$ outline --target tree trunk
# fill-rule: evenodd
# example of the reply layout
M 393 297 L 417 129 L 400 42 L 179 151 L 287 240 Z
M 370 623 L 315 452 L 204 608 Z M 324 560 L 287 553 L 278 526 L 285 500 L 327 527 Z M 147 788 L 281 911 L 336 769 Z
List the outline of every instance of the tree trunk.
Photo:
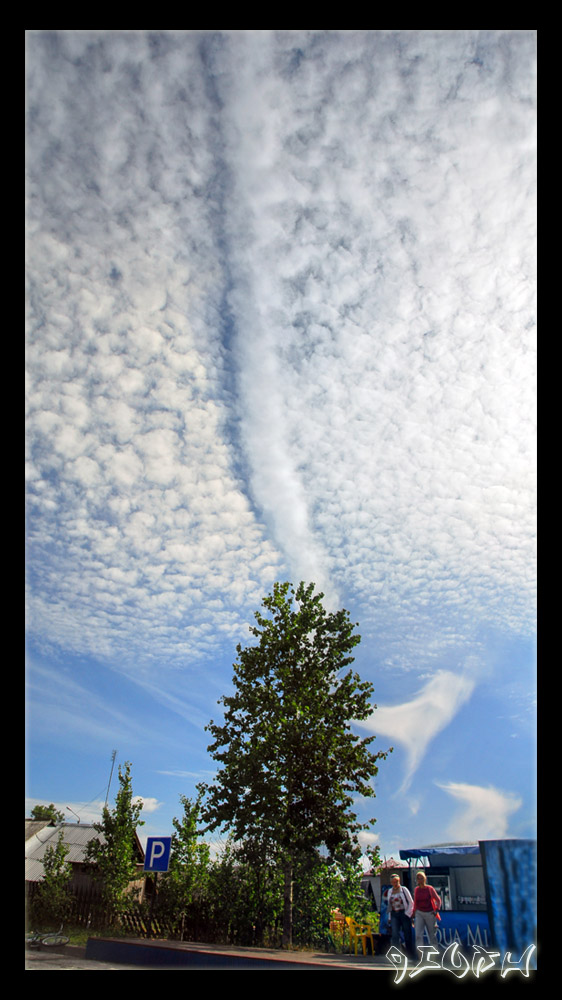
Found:
M 289 949 L 292 945 L 293 896 L 293 866 L 292 859 L 288 859 L 285 866 L 284 899 L 283 926 L 283 932 L 282 945 L 284 949 Z

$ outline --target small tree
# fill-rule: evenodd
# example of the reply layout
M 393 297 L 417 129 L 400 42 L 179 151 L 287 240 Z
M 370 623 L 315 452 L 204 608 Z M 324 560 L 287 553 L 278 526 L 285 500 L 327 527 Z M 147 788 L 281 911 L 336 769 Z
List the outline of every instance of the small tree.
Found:
M 139 878 L 137 865 L 138 861 L 136 850 L 136 828 L 145 824 L 139 819 L 142 808 L 142 802 L 133 802 L 132 790 L 131 763 L 126 761 L 123 767 L 119 766 L 119 780 L 120 788 L 116 795 L 115 808 L 111 811 L 105 805 L 102 816 L 102 822 L 93 825 L 97 832 L 103 835 L 103 840 L 91 839 L 86 846 L 86 859 L 95 865 L 93 877 L 101 883 L 102 897 L 107 906 L 116 914 L 123 913 L 135 898 L 129 887 L 131 882 Z
M 70 883 L 72 879 L 72 866 L 66 859 L 70 849 L 64 842 L 62 830 L 61 829 L 56 845 L 47 847 L 42 861 L 44 872 L 44 877 L 38 888 L 37 897 L 33 900 L 32 909 L 33 920 L 39 924 L 43 924 L 50 921 L 63 923 L 68 916 L 72 903 L 70 892 Z
M 377 762 L 390 751 L 373 754 L 368 748 L 374 737 L 361 739 L 351 731 L 352 720 L 362 720 L 371 715 L 373 687 L 351 671 L 341 675 L 341 671 L 353 662 L 352 650 L 360 641 L 346 610 L 328 614 L 322 606 L 323 594 L 314 595 L 314 584 L 300 584 L 296 592 L 289 583 L 277 584 L 262 603 L 270 618 L 256 611 L 257 626 L 249 628 L 258 643 L 245 649 L 237 645 L 238 660 L 234 665 L 234 695 L 220 699 L 225 707 L 223 724 L 208 723 L 215 741 L 207 749 L 221 766 L 213 785 L 203 787 L 208 797 L 202 815 L 210 830 L 226 825 L 235 840 L 263 845 L 284 869 L 285 885 L 283 944 L 289 947 L 292 935 L 292 885 L 296 861 L 324 845 L 329 854 L 352 855 L 357 849 L 357 832 L 369 825 L 358 823 L 352 808 L 354 795 L 375 796 L 371 780 L 378 772 Z
M 208 845 L 198 841 L 198 828 L 201 795 L 195 802 L 184 796 L 179 796 L 184 810 L 182 819 L 173 818 L 175 832 L 172 836 L 172 845 L 169 869 L 159 882 L 158 899 L 158 911 L 171 917 L 181 940 L 183 940 L 186 922 L 190 918 L 196 921 L 205 902 L 205 892 L 209 875 L 209 863 L 210 853 Z

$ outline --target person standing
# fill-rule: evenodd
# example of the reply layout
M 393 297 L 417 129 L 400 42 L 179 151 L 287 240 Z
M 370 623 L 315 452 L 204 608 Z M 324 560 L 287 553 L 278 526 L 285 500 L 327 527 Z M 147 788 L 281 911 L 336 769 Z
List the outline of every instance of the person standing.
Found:
M 392 886 L 388 894 L 388 909 L 390 914 L 391 932 L 391 941 L 393 946 L 400 948 L 400 930 L 404 933 L 405 947 L 408 953 L 412 953 L 412 934 L 411 919 L 414 907 L 414 902 L 408 889 L 400 884 L 400 878 L 399 874 L 393 874 L 391 878 Z
M 430 944 L 437 948 L 436 931 L 436 923 L 441 905 L 441 898 L 433 887 L 427 883 L 425 872 L 417 872 L 416 877 L 416 887 L 414 891 L 414 904 L 413 908 L 414 916 L 416 947 L 418 951 L 423 942 L 424 927 L 427 929 Z

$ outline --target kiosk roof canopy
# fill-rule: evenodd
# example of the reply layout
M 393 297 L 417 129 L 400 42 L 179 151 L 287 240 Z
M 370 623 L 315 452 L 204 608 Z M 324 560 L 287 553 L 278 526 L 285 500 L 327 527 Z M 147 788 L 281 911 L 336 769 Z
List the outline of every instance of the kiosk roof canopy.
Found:
M 476 845 L 463 845 L 431 847 L 415 849 L 400 849 L 399 853 L 401 859 L 406 860 L 414 859 L 436 855 L 455 855 L 480 854 L 480 847 L 477 843 Z

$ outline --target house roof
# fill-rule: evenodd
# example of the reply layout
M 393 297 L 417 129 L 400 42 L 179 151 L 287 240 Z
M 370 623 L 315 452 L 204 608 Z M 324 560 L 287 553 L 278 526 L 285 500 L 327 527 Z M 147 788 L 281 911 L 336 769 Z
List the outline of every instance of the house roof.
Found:
M 375 868 L 370 868 L 369 870 L 365 871 L 363 877 L 374 877 L 378 874 L 387 873 L 393 869 L 404 869 L 408 868 L 408 864 L 403 861 L 397 861 L 392 858 L 386 859 L 379 865 Z
M 55 826 L 44 825 L 26 840 L 25 847 L 26 869 L 26 881 L 41 881 L 44 876 L 42 860 L 47 849 L 56 845 L 61 831 L 63 836 L 63 842 L 69 849 L 65 860 L 73 864 L 81 864 L 86 863 L 86 844 L 93 839 L 97 839 L 104 844 L 105 840 L 104 835 L 96 831 L 93 825 L 88 824 L 62 823 Z M 140 861 L 144 862 L 144 852 L 137 834 L 135 833 L 137 853 Z
M 54 821 L 49 819 L 45 820 L 38 820 L 25 818 L 25 837 L 26 841 L 31 837 L 47 826 L 55 826 Z

